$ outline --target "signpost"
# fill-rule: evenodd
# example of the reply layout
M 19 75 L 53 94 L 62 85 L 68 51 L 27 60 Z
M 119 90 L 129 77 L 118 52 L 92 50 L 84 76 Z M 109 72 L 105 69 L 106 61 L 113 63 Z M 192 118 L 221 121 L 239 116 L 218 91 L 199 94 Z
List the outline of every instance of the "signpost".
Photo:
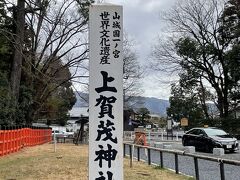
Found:
M 182 118 L 180 122 L 181 124 L 181 126 L 188 126 L 188 119 L 186 118 Z
M 171 119 L 167 119 L 167 128 L 168 130 L 172 130 L 172 120 Z
M 104 179 L 109 180 L 123 180 L 123 144 L 122 140 L 123 134 L 123 64 L 122 50 L 123 52 L 122 43 L 123 34 L 122 17 L 123 19 L 122 10 L 122 6 L 108 4 L 90 5 L 89 29 L 90 28 L 89 34 L 90 52 L 90 76 L 89 95 L 90 93 L 89 102 L 89 180 L 100 180 Z
M 185 131 L 185 127 L 188 126 L 188 119 L 186 118 L 182 118 L 180 121 L 181 126 L 184 128 L 184 133 Z
M 54 130 L 54 152 L 56 152 L 56 142 L 57 144 L 56 139 L 56 135 Z
M 171 136 L 173 141 L 173 136 L 172 123 L 172 119 L 167 119 L 167 139 L 168 141 L 168 137 Z

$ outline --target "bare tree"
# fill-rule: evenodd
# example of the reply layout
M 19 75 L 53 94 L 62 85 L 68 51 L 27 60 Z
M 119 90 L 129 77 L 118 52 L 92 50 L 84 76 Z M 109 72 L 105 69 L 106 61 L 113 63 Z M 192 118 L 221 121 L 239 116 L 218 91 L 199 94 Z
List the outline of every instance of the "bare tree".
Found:
M 88 27 L 87 28 L 88 16 L 85 8 L 92 2 L 84 1 L 79 2 L 75 0 L 63 0 L 59 1 L 51 0 L 34 1 L 28 0 L 30 1 L 25 1 L 27 14 L 25 20 L 25 38 L 23 46 L 24 50 L 23 55 L 24 61 L 22 66 L 25 74 L 21 77 L 27 79 L 28 86 L 31 87 L 33 94 L 33 101 L 31 107 L 32 107 L 29 111 L 29 118 L 34 118 L 35 115 L 50 95 L 59 87 L 73 79 L 81 77 L 81 73 L 79 73 L 83 63 L 88 59 L 88 44 L 86 36 Z M 66 74 L 67 69 L 73 69 L 71 74 Z
M 144 74 L 144 72 L 140 64 L 139 65 L 137 54 L 134 49 L 134 41 L 128 37 L 127 33 L 124 32 L 123 45 L 123 83 L 124 103 L 125 107 L 127 107 L 132 106 L 130 105 L 134 103 L 134 98 L 142 94 L 142 91 L 140 81 Z M 88 82 L 87 80 L 84 82 L 82 82 L 83 88 L 83 90 L 85 86 L 85 90 L 88 91 Z M 86 72 L 86 76 L 84 77 L 88 77 L 88 72 L 89 70 L 87 65 L 81 68 L 85 68 Z M 87 102 L 89 101 L 85 98 L 80 95 L 80 93 L 77 93 L 80 98 Z M 77 87 L 74 87 L 76 91 L 77 91 Z
M 139 64 L 137 55 L 133 48 L 134 46 L 134 42 L 131 40 L 129 38 L 125 32 L 124 36 L 123 47 L 123 76 L 124 96 L 124 105 L 126 106 L 130 106 L 131 103 L 133 103 L 133 98 L 137 96 L 141 95 L 142 91 L 140 83 L 141 78 L 142 78 L 144 73 L 143 69 L 140 64 Z
M 229 93 L 232 87 L 231 78 L 229 75 L 229 70 L 227 54 L 231 49 L 231 41 L 223 37 L 219 30 L 222 25 L 221 22 L 221 17 L 225 2 L 217 0 L 187 0 L 178 2 L 176 6 L 172 8 L 169 12 L 164 13 L 163 19 L 167 21 L 171 30 L 169 33 L 169 37 L 166 41 L 162 41 L 157 45 L 155 47 L 153 51 L 153 59 L 152 57 L 153 67 L 157 70 L 162 70 L 170 72 L 185 73 L 186 75 L 195 74 L 194 76 L 202 79 L 198 79 L 200 83 L 204 82 L 204 86 L 210 85 L 216 97 L 217 102 L 216 103 L 220 113 L 220 117 L 228 117 L 229 109 Z

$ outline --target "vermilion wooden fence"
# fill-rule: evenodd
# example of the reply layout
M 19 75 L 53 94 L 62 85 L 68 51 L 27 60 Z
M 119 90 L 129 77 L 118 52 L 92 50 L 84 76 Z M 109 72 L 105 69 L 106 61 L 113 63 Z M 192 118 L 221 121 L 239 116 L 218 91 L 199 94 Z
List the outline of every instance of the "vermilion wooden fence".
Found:
M 4 128 L 4 130 L 0 130 L 0 156 L 19 151 L 21 148 L 43 144 L 49 142 L 51 142 L 52 138 L 52 131 L 49 127 L 49 129 L 38 128 L 34 127 L 30 128 L 31 127 L 26 127 L 24 128 L 14 128 L 16 129 L 10 128 Z

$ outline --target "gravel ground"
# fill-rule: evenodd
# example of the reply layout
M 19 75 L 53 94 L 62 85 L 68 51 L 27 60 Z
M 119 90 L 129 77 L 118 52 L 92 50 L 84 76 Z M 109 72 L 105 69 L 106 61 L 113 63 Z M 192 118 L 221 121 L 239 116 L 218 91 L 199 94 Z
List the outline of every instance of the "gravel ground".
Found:
M 200 159 L 198 159 L 199 172 L 200 180 L 220 180 L 220 168 L 219 163 Z M 187 175 L 194 176 L 195 176 L 194 161 L 192 157 L 183 156 L 179 155 L 178 157 L 179 167 L 179 172 Z M 240 167 L 238 166 L 224 164 L 225 174 L 225 179 L 228 180 L 236 180 L 240 179 Z M 163 164 L 165 168 L 173 169 L 174 171 L 175 167 L 175 158 L 173 154 L 167 153 L 163 153 Z M 220 158 L 227 159 L 240 160 L 240 151 L 233 153 L 228 153 L 223 156 L 218 157 Z M 152 163 L 159 165 L 160 165 L 160 153 L 156 151 L 151 150 L 151 159 Z M 181 144 L 180 142 L 171 142 L 166 143 L 165 141 L 166 144 L 171 144 L 173 149 L 183 150 L 184 148 Z M 140 158 L 141 160 L 145 160 L 147 163 L 147 152 L 146 150 L 141 148 L 140 151 Z M 208 153 L 198 152 L 196 153 L 201 155 L 217 157 L 212 154 Z M 134 157 L 137 157 L 137 148 L 134 148 Z M 126 154 L 129 154 L 129 149 L 126 145 Z

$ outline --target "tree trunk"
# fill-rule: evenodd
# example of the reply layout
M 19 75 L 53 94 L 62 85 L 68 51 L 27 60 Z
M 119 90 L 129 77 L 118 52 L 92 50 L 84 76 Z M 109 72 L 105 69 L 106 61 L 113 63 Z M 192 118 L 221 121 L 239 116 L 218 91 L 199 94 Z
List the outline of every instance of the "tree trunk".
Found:
M 202 108 L 205 115 L 205 118 L 209 120 L 210 118 L 208 111 L 208 108 L 206 104 L 206 94 L 202 81 L 201 77 L 200 80 L 201 93 L 199 95 Z
M 16 29 L 15 41 L 14 43 L 15 47 L 13 60 L 12 64 L 11 77 L 11 90 L 15 101 L 15 105 L 17 104 L 19 96 L 20 83 L 21 77 L 22 64 L 23 54 L 23 48 L 24 34 L 25 16 L 25 1 L 23 0 L 18 0 L 17 5 L 17 10 Z

